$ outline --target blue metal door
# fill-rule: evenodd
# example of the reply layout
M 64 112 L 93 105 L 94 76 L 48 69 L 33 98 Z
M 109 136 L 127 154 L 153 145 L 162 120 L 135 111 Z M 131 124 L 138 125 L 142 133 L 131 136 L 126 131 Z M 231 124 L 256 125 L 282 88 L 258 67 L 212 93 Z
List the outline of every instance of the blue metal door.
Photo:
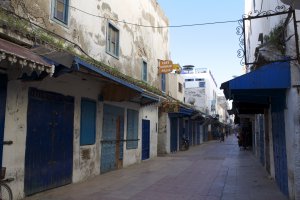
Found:
M 201 138 L 200 140 L 201 136 L 201 128 L 200 130 L 201 126 L 199 122 L 196 123 L 196 127 L 197 135 L 196 133 L 197 137 L 197 143 L 195 144 L 200 145 L 200 142 Z
M 150 120 L 144 120 L 143 118 L 142 123 L 142 160 L 145 160 L 150 158 Z
M 72 179 L 73 157 L 73 129 L 74 107 L 74 98 L 69 96 L 65 96 L 51 92 L 47 92 L 31 88 L 29 91 L 29 97 L 27 119 L 27 133 L 25 157 L 25 194 L 30 195 L 45 190 L 71 183 Z
M 108 172 L 122 167 L 123 159 L 123 150 L 124 128 L 124 108 L 119 107 L 106 104 L 104 104 L 103 117 L 103 126 L 102 137 L 101 144 L 102 142 L 101 153 L 101 173 Z
M 272 122 L 273 144 L 274 157 L 275 171 L 275 178 L 278 185 L 281 191 L 287 196 L 288 196 L 288 182 L 287 163 L 286 146 L 285 133 L 285 129 L 284 108 L 284 104 L 280 102 L 278 98 L 279 102 L 275 103 L 272 104 Z
M 265 147 L 264 143 L 265 145 L 264 136 L 265 136 L 264 131 L 264 121 L 263 116 L 260 116 L 259 119 L 259 124 L 260 130 L 259 128 L 260 133 L 259 131 L 260 141 L 260 161 L 264 166 L 265 162 Z
M 7 79 L 6 75 L 0 74 L 0 145 L 0 170 L 2 166 L 3 149 L 4 131 L 5 115 L 6 105 L 7 83 Z
M 171 141 L 170 147 L 170 151 L 172 152 L 176 152 L 177 150 L 178 144 L 177 146 L 178 142 L 178 131 L 177 122 L 177 118 L 170 118 L 171 124 L 170 143 Z
M 184 147 L 182 147 L 183 143 L 183 137 L 185 137 L 185 130 L 183 126 L 183 118 L 178 118 L 179 124 L 179 145 L 180 149 Z
M 189 145 L 192 146 L 193 142 L 193 124 L 191 120 L 188 120 L 189 128 L 188 127 L 189 139 Z

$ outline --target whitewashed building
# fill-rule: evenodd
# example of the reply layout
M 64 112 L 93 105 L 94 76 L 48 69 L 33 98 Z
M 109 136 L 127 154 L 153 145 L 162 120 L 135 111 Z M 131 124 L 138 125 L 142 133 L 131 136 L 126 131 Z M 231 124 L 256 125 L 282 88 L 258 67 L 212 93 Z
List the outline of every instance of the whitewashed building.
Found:
M 232 111 L 242 126 L 243 123 L 248 125 L 244 130 L 251 130 L 252 134 L 252 144 L 253 150 L 272 178 L 274 178 L 282 192 L 291 199 L 300 199 L 300 140 L 299 133 L 300 129 L 299 122 L 299 82 L 300 78 L 299 63 L 299 30 L 297 26 L 299 15 L 298 1 L 269 1 L 256 0 L 254 1 L 245 1 L 245 15 L 243 20 L 245 27 L 241 26 L 243 40 L 246 44 L 242 50 L 248 73 L 222 84 L 221 87 L 224 91 L 226 98 L 233 100 L 233 106 Z M 296 7 L 289 7 L 293 5 Z
M 138 0 L 128 1 L 112 0 L 94 1 L 52 0 L 24 1 L 11 0 L 0 3 L 0 109 L 0 139 L 12 144 L 1 147 L 1 166 L 6 167 L 6 176 L 15 180 L 9 183 L 13 191 L 15 200 L 49 189 L 86 180 L 94 176 L 157 156 L 158 132 L 158 109 L 160 101 L 166 98 L 169 86 L 165 85 L 166 81 L 164 76 L 158 75 L 157 59 L 169 60 L 169 35 L 168 28 L 156 29 L 155 26 L 168 26 L 168 20 L 155 0 L 142 1 Z
M 216 115 L 217 93 L 217 84 L 214 78 L 212 73 L 209 69 L 205 68 L 199 68 L 189 65 L 183 67 L 181 75 L 184 79 L 184 85 L 185 91 L 184 102 L 188 104 L 194 105 L 196 108 L 209 115 Z

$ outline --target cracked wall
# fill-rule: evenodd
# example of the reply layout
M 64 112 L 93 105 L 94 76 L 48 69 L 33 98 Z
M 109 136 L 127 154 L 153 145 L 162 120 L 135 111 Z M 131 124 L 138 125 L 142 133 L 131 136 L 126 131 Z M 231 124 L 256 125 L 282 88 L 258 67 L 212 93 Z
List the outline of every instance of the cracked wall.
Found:
M 136 79 L 141 80 L 141 69 L 143 60 L 147 62 L 148 68 L 148 83 L 160 88 L 160 80 L 157 69 L 158 65 L 157 59 L 170 59 L 169 54 L 169 33 L 167 28 L 163 29 L 158 29 L 131 25 L 136 24 L 151 26 L 167 26 L 169 21 L 155 0 L 148 1 L 132 0 L 131 1 L 117 0 L 110 1 L 106 0 L 91 0 L 87 3 L 80 1 L 70 1 L 69 16 L 68 25 L 63 25 L 55 20 L 53 20 L 51 8 L 51 0 L 30 0 L 26 1 L 16 0 L 12 0 L 12 6 L 16 13 L 39 24 L 49 30 L 73 42 L 78 45 L 89 55 L 99 61 L 109 65 L 126 74 Z M 106 53 L 106 35 L 108 22 L 110 22 L 120 30 L 120 54 L 118 58 L 113 57 Z M 124 21 L 128 22 L 133 24 L 126 24 Z

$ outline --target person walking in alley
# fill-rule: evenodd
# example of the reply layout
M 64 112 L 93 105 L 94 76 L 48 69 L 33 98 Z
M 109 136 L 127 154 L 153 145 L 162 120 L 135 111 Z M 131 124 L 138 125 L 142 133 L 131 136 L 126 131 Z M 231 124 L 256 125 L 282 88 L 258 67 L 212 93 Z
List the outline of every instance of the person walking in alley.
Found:
M 225 136 L 223 132 L 221 132 L 220 135 L 220 142 L 224 142 L 225 138 Z

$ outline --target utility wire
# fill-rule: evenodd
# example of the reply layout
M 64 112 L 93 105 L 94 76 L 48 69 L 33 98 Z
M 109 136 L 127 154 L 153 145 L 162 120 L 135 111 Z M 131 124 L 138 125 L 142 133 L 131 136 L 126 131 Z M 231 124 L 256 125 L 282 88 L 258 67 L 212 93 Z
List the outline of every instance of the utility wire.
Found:
M 188 24 L 176 25 L 160 26 L 156 26 L 139 24 L 125 21 L 126 20 L 119 20 L 108 17 L 105 17 L 100 15 L 96 15 L 80 9 L 73 6 L 67 5 L 68 6 L 73 9 L 77 10 L 88 15 L 99 18 L 107 20 L 109 20 L 120 23 L 123 23 L 128 25 L 132 25 L 140 27 L 153 28 L 161 29 L 164 28 L 173 28 L 188 27 L 199 26 L 210 25 L 219 24 L 232 23 L 240 21 L 242 19 L 236 20 L 220 21 L 210 22 L 200 23 Z

